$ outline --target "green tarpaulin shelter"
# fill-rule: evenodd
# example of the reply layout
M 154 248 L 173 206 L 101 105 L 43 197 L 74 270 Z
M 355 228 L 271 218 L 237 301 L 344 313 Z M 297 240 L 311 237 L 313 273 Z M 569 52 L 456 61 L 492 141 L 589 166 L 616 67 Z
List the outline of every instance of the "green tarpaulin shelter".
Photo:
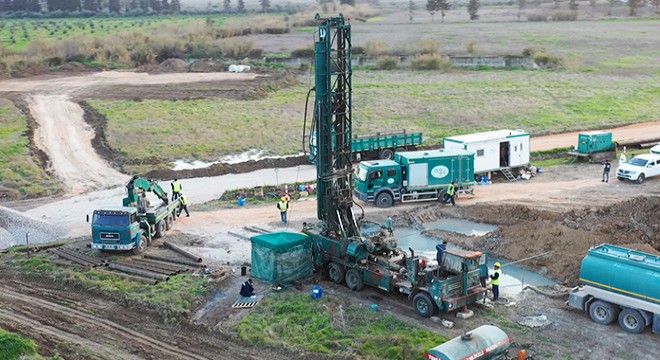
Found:
M 252 276 L 272 284 L 282 284 L 286 285 L 290 284 L 295 280 L 301 279 L 312 276 L 312 261 L 311 240 L 306 234 L 300 233 L 282 231 L 254 236 L 250 239 L 252 243 Z

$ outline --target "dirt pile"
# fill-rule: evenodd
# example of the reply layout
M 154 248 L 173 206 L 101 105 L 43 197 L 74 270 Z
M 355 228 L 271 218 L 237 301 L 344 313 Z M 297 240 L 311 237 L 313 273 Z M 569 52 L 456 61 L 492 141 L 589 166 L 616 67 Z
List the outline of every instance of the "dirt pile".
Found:
M 161 62 L 155 70 L 155 72 L 161 72 L 159 73 L 170 72 L 187 72 L 189 69 L 189 64 L 185 61 L 180 59 L 172 58 Z
M 29 240 L 30 244 L 46 243 L 64 236 L 68 234 L 68 230 L 64 228 L 35 219 L 28 217 L 21 213 L 4 207 L 0 207 L 0 249 L 4 249 L 14 245 L 23 245 L 26 241 L 26 233 L 29 233 Z
M 211 59 L 201 59 L 194 62 L 190 65 L 190 72 L 221 72 L 227 70 L 227 66 L 223 62 Z

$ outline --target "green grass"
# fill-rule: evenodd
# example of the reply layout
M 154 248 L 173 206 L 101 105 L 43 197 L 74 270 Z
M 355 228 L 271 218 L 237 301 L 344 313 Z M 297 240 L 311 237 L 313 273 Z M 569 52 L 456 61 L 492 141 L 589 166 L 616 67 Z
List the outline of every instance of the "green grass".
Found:
M 356 71 L 353 76 L 354 130 L 356 134 L 404 129 L 423 132 L 429 144 L 441 144 L 441 137 L 506 128 L 521 128 L 533 134 L 537 134 L 601 128 L 660 119 L 660 87 L 655 76 L 635 76 L 569 74 L 558 72 L 470 72 L 452 73 L 399 71 Z M 264 99 L 239 101 L 231 99 L 118 101 L 114 100 L 94 100 L 89 102 L 108 118 L 108 139 L 111 146 L 128 159 L 162 158 L 164 167 L 167 160 L 180 159 L 214 160 L 223 155 L 240 153 L 252 149 L 264 150 L 269 156 L 300 153 L 304 101 L 308 79 L 304 74 L 300 79 L 304 84 L 274 92 Z
M 205 296 L 208 291 L 208 281 L 204 278 L 187 274 L 180 274 L 170 277 L 169 281 L 162 281 L 155 285 L 151 285 L 126 280 L 120 277 L 93 269 L 67 268 L 49 262 L 49 258 L 43 255 L 27 256 L 27 254 L 16 251 L 11 251 L 12 257 L 7 266 L 11 269 L 20 273 L 72 284 L 97 291 L 129 301 L 145 304 L 156 311 L 169 322 L 177 322 L 188 317 L 194 299 Z
M 51 194 L 58 189 L 57 183 L 36 164 L 29 149 L 29 145 L 27 120 L 20 110 L 14 106 L 10 100 L 0 99 L 0 189 L 5 188 L 14 189 L 18 191 L 21 197 L 36 197 Z
M 360 307 L 345 304 L 339 297 L 327 295 L 317 300 L 311 300 L 308 294 L 275 294 L 261 301 L 258 311 L 253 311 L 237 325 L 237 331 L 241 338 L 254 344 L 273 344 L 327 354 L 340 355 L 351 354 L 363 359 L 421 359 L 425 351 L 447 341 L 444 337 L 431 331 L 420 329 L 389 316 Z
M 38 356 L 37 348 L 35 344 L 32 340 L 26 339 L 16 334 L 12 333 L 0 328 L 0 359 L 7 360 L 16 360 L 26 358 L 33 358 Z

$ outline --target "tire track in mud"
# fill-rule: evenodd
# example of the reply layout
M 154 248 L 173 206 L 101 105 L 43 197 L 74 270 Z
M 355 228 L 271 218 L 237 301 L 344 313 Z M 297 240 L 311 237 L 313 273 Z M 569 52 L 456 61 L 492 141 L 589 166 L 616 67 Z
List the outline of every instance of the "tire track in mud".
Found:
M 104 329 L 104 335 L 113 334 L 111 338 L 118 339 L 125 338 L 127 343 L 138 344 L 167 356 L 167 358 L 180 359 L 185 359 L 208 360 L 208 358 L 175 347 L 168 344 L 122 326 L 109 320 L 97 317 L 93 315 L 34 297 L 14 292 L 5 287 L 0 287 L 0 298 L 4 298 L 10 300 L 15 304 L 28 304 L 33 307 L 36 306 L 48 311 L 92 327 Z M 60 329 L 55 329 L 46 325 L 41 324 L 38 320 L 29 319 L 2 309 L 0 312 L 1 317 L 6 317 L 33 328 L 38 329 L 55 336 L 83 345 L 87 345 L 93 348 L 99 346 L 103 348 L 103 345 L 96 344 L 92 341 L 79 338 L 77 335 L 72 335 Z M 117 353 L 117 349 L 109 349 L 111 354 Z M 124 357 L 120 356 L 119 358 L 135 358 L 130 356 Z

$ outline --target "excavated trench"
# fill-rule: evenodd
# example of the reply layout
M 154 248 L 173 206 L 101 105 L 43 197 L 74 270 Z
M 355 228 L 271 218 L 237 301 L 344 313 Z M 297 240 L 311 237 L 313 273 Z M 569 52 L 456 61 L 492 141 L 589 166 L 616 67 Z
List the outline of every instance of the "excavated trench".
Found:
M 395 231 L 401 235 L 405 245 L 406 239 L 412 234 L 420 249 L 430 248 L 428 254 L 432 257 L 435 251 L 429 245 L 435 246 L 440 238 L 447 240 L 452 245 L 471 250 L 486 251 L 493 257 L 510 261 L 515 261 L 546 252 L 553 252 L 545 256 L 541 256 L 519 264 L 525 268 L 531 270 L 542 276 L 546 276 L 568 286 L 576 285 L 578 277 L 581 260 L 591 246 L 603 243 L 609 243 L 660 255 L 660 224 L 657 220 L 660 209 L 660 197 L 638 197 L 605 207 L 597 208 L 587 208 L 562 212 L 539 210 L 520 205 L 512 206 L 498 205 L 465 207 L 451 213 L 435 206 L 428 206 L 396 218 L 395 222 L 398 226 Z M 477 229 L 487 224 L 497 226 L 496 230 L 480 236 L 470 236 L 451 231 L 428 228 L 445 220 L 450 224 L 465 221 L 466 218 L 478 223 L 472 226 Z

